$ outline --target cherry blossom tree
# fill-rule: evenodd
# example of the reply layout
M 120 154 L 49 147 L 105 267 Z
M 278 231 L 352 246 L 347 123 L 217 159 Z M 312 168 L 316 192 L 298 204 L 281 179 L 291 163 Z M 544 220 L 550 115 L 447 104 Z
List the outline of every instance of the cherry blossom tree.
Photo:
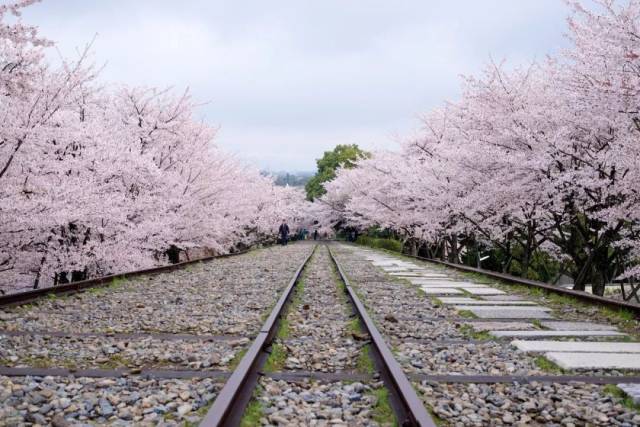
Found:
M 273 181 L 216 147 L 213 141 L 217 130 L 193 118 L 197 105 L 187 91 L 177 94 L 169 89 L 114 87 L 101 87 L 97 82 L 97 71 L 89 62 L 89 46 L 73 62 L 63 59 L 57 68 L 46 63 L 43 52 L 52 43 L 38 36 L 36 29 L 20 23 L 6 24 L 6 14 L 19 15 L 21 10 L 35 2 L 22 1 L 0 8 L 0 88 L 4 95 L 0 108 L 3 118 L 0 129 L 0 290 L 7 291 L 50 285 L 168 262 L 169 251 L 174 248 L 188 256 L 196 248 L 209 253 L 223 253 L 272 239 L 281 217 L 303 222 L 305 205 L 303 192 L 274 186 Z
M 462 98 L 425 116 L 422 135 L 403 144 L 398 154 L 375 153 L 372 159 L 359 161 L 356 169 L 339 171 L 335 180 L 326 186 L 325 204 L 331 207 L 334 219 L 364 228 L 375 225 L 401 233 L 415 253 L 415 240 L 454 262 L 481 245 L 499 249 L 503 255 L 502 269 L 525 275 L 534 274 L 529 268 L 537 254 L 544 253 L 556 257 L 574 278 L 576 290 L 592 283 L 594 292 L 602 294 L 606 281 L 638 273 L 638 168 L 640 160 L 637 141 L 640 124 L 638 101 L 640 70 L 639 1 L 596 0 L 592 2 L 569 2 L 573 12 L 568 24 L 571 48 L 539 64 L 513 69 L 491 61 L 481 75 L 464 77 Z

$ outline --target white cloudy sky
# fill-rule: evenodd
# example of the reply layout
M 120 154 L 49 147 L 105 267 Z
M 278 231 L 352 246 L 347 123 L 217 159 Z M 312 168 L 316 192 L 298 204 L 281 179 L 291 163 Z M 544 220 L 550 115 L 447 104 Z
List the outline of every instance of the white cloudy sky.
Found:
M 366 148 L 392 148 L 398 140 L 419 128 L 418 116 L 448 99 L 455 99 L 459 92 L 459 75 L 477 73 L 490 56 L 517 64 L 540 58 L 563 47 L 567 8 L 562 0 L 322 0 L 251 1 L 187 0 L 45 0 L 25 11 L 24 21 L 40 26 L 42 34 L 53 40 L 65 56 L 97 36 L 94 46 L 96 63 L 107 63 L 101 79 L 135 85 L 190 87 L 196 99 L 209 102 L 198 111 L 207 122 L 220 127 L 217 143 L 260 167 L 275 170 L 314 170 L 316 157 L 339 143 L 357 143 Z

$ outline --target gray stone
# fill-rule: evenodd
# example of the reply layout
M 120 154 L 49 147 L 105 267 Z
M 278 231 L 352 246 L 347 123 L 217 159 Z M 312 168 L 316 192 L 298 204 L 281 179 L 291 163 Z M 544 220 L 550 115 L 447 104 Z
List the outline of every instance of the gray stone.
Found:
M 640 358 L 637 354 L 629 353 L 597 353 L 575 352 L 547 352 L 544 356 L 564 369 L 613 369 L 640 370 Z
M 639 405 L 640 403 L 640 384 L 626 384 L 622 383 L 624 384 L 618 384 L 618 387 L 624 391 L 627 395 L 631 397 L 634 403 L 634 404 Z
M 520 322 L 470 322 L 469 325 L 471 325 L 474 330 L 479 331 L 521 331 L 532 330 L 536 329 L 532 323 Z
M 458 310 L 475 310 L 489 312 L 498 312 L 503 310 L 522 311 L 530 311 L 534 310 L 539 311 L 551 311 L 551 309 L 546 307 L 536 305 L 534 306 L 493 306 L 471 305 L 459 306 L 455 305 L 454 308 Z
M 395 272 L 400 272 L 398 273 L 405 272 L 409 272 L 411 271 L 409 268 L 397 266 L 393 265 L 394 266 L 384 266 L 380 267 L 386 272 L 390 272 L 388 273 Z
M 568 330 L 576 331 L 577 330 L 586 330 L 590 331 L 603 330 L 614 330 L 618 329 L 613 325 L 601 324 L 589 322 L 558 321 L 545 321 L 541 322 L 542 326 L 550 329 L 559 331 Z
M 455 288 L 427 288 L 423 287 L 421 288 L 424 293 L 428 295 L 449 295 L 462 294 L 464 293 L 460 290 Z
M 478 317 L 481 318 L 492 319 L 499 319 L 503 318 L 507 319 L 511 318 L 518 319 L 541 319 L 552 318 L 547 309 L 537 308 L 532 308 L 523 306 L 485 307 L 479 306 L 455 306 L 454 308 L 458 310 L 465 310 L 470 311 Z
M 408 280 L 414 284 L 418 285 L 431 286 L 453 286 L 457 287 L 470 286 L 475 286 L 486 287 L 486 285 L 469 282 L 463 282 L 459 281 L 449 280 L 436 279 L 432 280 L 421 278 L 412 278 Z
M 50 424 L 54 427 L 67 427 L 71 425 L 64 417 L 63 415 L 59 414 L 55 416 L 54 416 Z
M 563 341 L 529 341 L 515 340 L 510 343 L 522 351 L 527 352 L 583 352 L 606 353 L 640 353 L 640 343 L 622 342 L 585 342 Z
M 31 413 L 27 415 L 27 420 L 35 424 L 38 424 L 44 426 L 48 424 L 47 420 L 46 419 L 42 414 L 38 413 Z
M 569 337 L 573 336 L 578 337 L 596 337 L 613 336 L 619 337 L 627 335 L 614 331 L 561 331 L 539 330 L 513 331 L 505 330 L 492 330 L 491 335 L 498 337 L 519 337 L 523 338 L 544 337 Z
M 489 301 L 520 301 L 524 300 L 524 297 L 516 295 L 497 295 L 495 296 L 487 296 L 482 298 Z
M 113 406 L 111 404 L 108 400 L 103 398 L 99 400 L 100 413 L 106 417 L 110 417 L 114 412 Z
M 439 288 L 443 287 L 458 288 L 482 289 L 493 289 L 483 285 L 464 285 L 464 286 L 456 284 L 452 282 L 448 285 L 445 281 L 441 283 L 433 284 L 428 283 L 424 284 L 416 284 L 417 286 L 424 287 L 434 287 Z
M 177 409 L 177 412 L 179 416 L 183 416 L 192 411 L 193 408 L 192 405 L 188 404 L 182 404 L 184 405 L 180 405 Z
M 502 295 L 507 294 L 503 291 L 486 287 L 470 287 L 466 286 L 461 289 L 463 289 L 473 295 L 479 296 L 494 295 Z
M 488 305 L 492 306 L 509 305 L 534 305 L 534 303 L 529 301 L 488 301 L 480 300 L 472 298 L 458 297 L 439 298 L 445 304 L 471 305 Z

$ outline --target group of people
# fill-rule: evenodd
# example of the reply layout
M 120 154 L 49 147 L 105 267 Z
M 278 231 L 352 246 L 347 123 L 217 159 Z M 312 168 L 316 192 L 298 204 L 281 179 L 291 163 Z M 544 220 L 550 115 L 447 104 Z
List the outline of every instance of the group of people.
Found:
M 289 242 L 290 229 L 285 219 L 283 219 L 281 224 L 278 230 L 278 235 L 280 244 L 285 245 Z M 308 230 L 303 228 L 298 230 L 296 236 L 298 240 L 306 240 L 309 234 Z M 316 228 L 313 232 L 313 240 L 319 240 L 319 234 Z

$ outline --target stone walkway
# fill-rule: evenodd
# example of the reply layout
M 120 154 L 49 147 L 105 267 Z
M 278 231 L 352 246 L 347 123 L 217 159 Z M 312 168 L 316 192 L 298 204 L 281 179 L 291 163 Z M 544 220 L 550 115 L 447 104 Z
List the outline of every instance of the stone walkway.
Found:
M 478 283 L 467 279 L 456 271 L 380 251 L 340 244 L 342 255 L 351 253 L 353 278 L 367 268 L 358 266 L 358 271 L 353 270 L 357 258 L 369 263 L 392 280 L 402 279 L 439 306 L 451 309 L 453 314 L 468 319 L 465 323 L 478 334 L 487 334 L 494 337 L 497 347 L 493 349 L 487 344 L 469 344 L 447 352 L 424 341 L 417 345 L 404 342 L 396 346 L 401 355 L 409 355 L 411 363 L 407 370 L 428 366 L 432 369 L 455 367 L 459 362 L 461 371 L 465 363 L 470 367 L 484 364 L 488 355 L 497 355 L 498 348 L 507 348 L 499 339 L 513 338 L 509 351 L 514 359 L 510 369 L 527 369 L 527 365 L 518 355 L 543 356 L 570 374 L 605 375 L 620 375 L 620 387 L 633 398 L 640 399 L 638 384 L 624 384 L 624 374 L 637 375 L 640 370 L 640 344 L 614 326 L 585 319 L 576 321 L 575 316 L 567 317 L 572 321 L 565 321 L 561 313 L 537 302 L 517 295 L 511 295 L 490 283 Z M 439 396 L 437 402 L 443 403 L 449 392 L 453 402 L 457 399 L 454 395 L 469 390 L 469 386 L 443 388 L 435 384 L 423 384 L 422 392 Z M 625 413 L 614 415 L 595 415 L 594 424 L 609 425 L 604 419 L 622 425 L 637 425 L 640 421 L 640 415 Z M 458 421 L 462 419 L 472 425 L 483 424 L 474 417 L 457 415 L 464 412 L 464 402 L 459 400 L 460 408 L 454 409 L 447 404 L 439 409 L 435 408 L 437 414 Z M 437 308 L 425 307 L 424 315 L 439 318 L 443 315 Z M 360 285 L 363 290 L 378 288 L 378 283 L 362 281 Z M 499 424 L 516 423 L 507 410 L 506 417 Z M 503 366 L 510 366 L 503 353 L 497 358 Z M 536 422 L 556 420 L 555 416 L 548 419 L 543 414 Z M 584 389 L 599 389 L 585 383 Z M 562 424 L 572 424 L 570 416 Z M 476 357 L 479 349 L 486 356 Z M 519 422 L 527 421 L 527 417 L 522 415 Z M 367 276 L 376 277 L 368 269 Z M 406 293 L 398 287 L 398 295 Z M 492 384 L 491 389 L 501 388 Z M 384 282 L 377 277 L 376 282 Z
M 487 285 L 457 280 L 453 274 L 445 274 L 441 268 L 429 268 L 421 263 L 408 261 L 375 251 L 360 249 L 360 253 L 364 254 L 366 259 L 395 277 L 405 279 L 430 295 L 438 296 L 450 294 L 452 290 L 466 294 L 466 297 L 442 297 L 437 299 L 443 304 L 452 306 L 458 312 L 464 311 L 472 313 L 476 317 L 489 320 L 518 319 L 526 326 L 521 330 L 513 330 L 505 331 L 500 329 L 500 324 L 496 324 L 491 327 L 475 327 L 479 331 L 487 331 L 497 337 L 539 338 L 546 337 L 614 337 L 629 338 L 625 334 L 608 325 L 589 322 L 571 322 L 570 330 L 563 328 L 559 330 L 548 320 L 559 320 L 551 312 L 551 308 L 538 305 L 534 302 L 515 297 L 511 300 L 507 297 L 499 301 L 484 298 L 488 295 L 504 295 L 505 292 Z M 628 353 L 621 348 L 615 352 L 615 345 L 610 342 L 589 342 L 589 346 L 585 348 L 582 342 L 558 342 L 555 346 L 547 341 L 539 341 L 547 345 L 546 355 L 564 353 L 556 358 L 562 361 L 563 368 L 570 369 L 609 368 L 618 370 L 622 359 L 626 369 L 640 370 L 640 357 L 627 359 Z M 520 351 L 533 351 L 526 347 L 520 346 Z M 539 330 L 532 330 L 528 326 L 535 327 L 541 325 Z M 622 358 L 616 359 L 616 352 Z M 634 343 L 639 348 L 640 343 Z M 542 318 L 546 322 L 539 322 Z M 604 352 L 607 356 L 601 357 Z M 514 345 L 519 346 L 514 340 Z

